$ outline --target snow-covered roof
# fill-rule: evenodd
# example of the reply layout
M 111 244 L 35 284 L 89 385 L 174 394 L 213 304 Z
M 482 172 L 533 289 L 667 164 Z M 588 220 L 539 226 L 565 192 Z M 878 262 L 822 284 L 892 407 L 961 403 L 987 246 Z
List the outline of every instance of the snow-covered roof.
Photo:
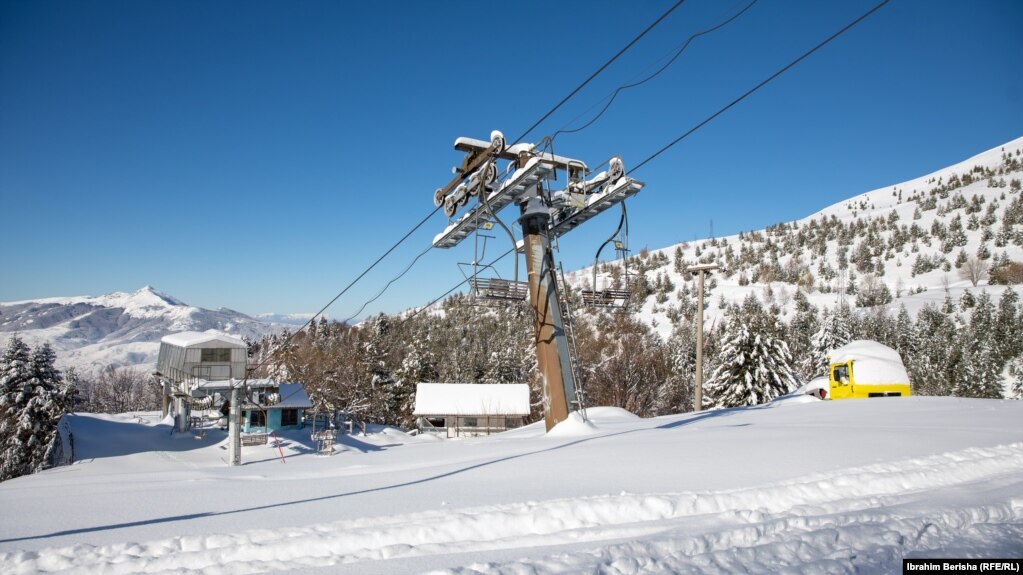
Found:
M 528 415 L 530 412 L 528 384 L 467 384 L 445 383 L 421 383 L 417 385 L 414 415 Z
M 273 408 L 284 409 L 289 409 L 298 408 L 307 409 L 312 407 L 311 402 L 302 384 L 293 383 L 289 384 L 280 384 L 279 391 L 281 399 L 279 403 L 272 406 Z
M 160 342 L 181 347 L 189 347 L 214 342 L 225 344 L 225 347 L 244 348 L 248 348 L 242 340 L 229 336 L 217 333 L 189 331 L 176 333 L 167 335 L 162 338 Z
M 900 383 L 909 384 L 910 380 L 903 363 L 901 357 L 897 351 L 881 343 L 871 340 L 855 340 L 832 351 L 829 355 L 830 363 L 843 363 L 851 360 L 854 362 L 853 369 L 853 377 L 856 384 L 881 384 Z

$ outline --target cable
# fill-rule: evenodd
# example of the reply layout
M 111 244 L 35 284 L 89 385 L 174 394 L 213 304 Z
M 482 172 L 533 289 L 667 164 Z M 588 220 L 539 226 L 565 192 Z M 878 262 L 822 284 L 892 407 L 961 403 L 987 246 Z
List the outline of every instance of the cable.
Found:
M 395 325 L 395 328 L 399 328 L 404 324 L 428 309 L 476 277 L 477 277 L 479 272 L 475 272 L 457 284 L 440 296 L 434 299 L 427 304 L 421 307 Z M 481 269 L 486 269 L 492 266 L 513 252 L 517 248 L 513 247 L 482 267 Z
M 724 21 L 712 27 L 691 35 L 675 52 L 673 56 L 660 68 L 652 74 L 641 80 L 633 83 L 620 86 L 610 95 L 608 101 L 598 114 L 582 126 L 572 129 L 559 129 L 550 136 L 551 140 L 555 139 L 558 135 L 576 133 L 586 129 L 598 120 L 608 109 L 622 91 L 639 86 L 655 78 L 675 62 L 686 48 L 698 37 L 712 33 L 729 24 L 750 9 L 759 0 L 753 0 L 741 10 Z M 572 122 L 579 118 L 578 116 Z
M 518 143 L 577 93 L 605 69 L 609 66 L 686 0 L 678 1 L 582 83 L 517 138 L 510 146 Z M 439 205 L 370 265 L 297 330 L 289 335 L 281 347 L 286 346 L 297 334 L 302 332 L 352 287 L 429 220 L 440 209 Z M 417 256 L 413 261 L 403 272 L 393 279 L 375 296 L 371 300 L 367 301 L 356 315 L 370 303 L 382 295 L 387 288 L 406 273 L 429 249 L 429 248 Z M 264 366 L 272 359 L 276 352 L 274 349 L 264 360 L 246 370 L 246 381 L 249 369 L 254 370 Z M 467 282 L 468 278 L 420 310 L 426 309 Z M 493 261 L 492 265 L 515 250 L 514 245 L 513 248 Z M 407 321 L 419 313 L 418 311 L 401 322 Z M 474 273 L 472 277 L 478 275 Z
M 609 66 L 682 4 L 686 0 L 679 0 L 665 12 L 590 76 L 516 139 L 509 147 L 518 143 L 533 130 L 570 99 L 605 69 Z M 416 231 L 441 208 L 437 207 L 432 211 L 411 230 L 374 262 L 304 324 L 296 333 L 303 331 L 320 315 L 334 303 L 356 283 Z M 374 299 L 382 294 L 378 294 Z
M 683 134 L 651 155 L 627 172 L 629 174 L 633 173 L 655 158 L 675 145 L 749 96 L 796 65 L 815 52 L 861 22 L 887 4 L 891 0 L 882 0 L 881 2 L 853 21 L 761 82 Z
M 390 286 L 402 277 L 427 253 L 434 247 L 430 244 L 426 249 L 419 253 L 403 271 L 389 281 L 375 296 L 363 303 L 363 305 L 352 315 L 341 322 L 342 323 L 347 323 L 356 317 L 371 303 L 383 295 Z
M 283 342 L 282 347 L 287 345 L 297 334 L 302 332 L 314 322 L 317 317 L 321 315 L 343 295 L 391 253 L 396 249 L 409 237 L 424 225 L 441 207 L 436 207 L 431 212 L 379 257 L 368 267 L 354 279 L 331 300 L 317 312 L 310 317 L 299 329 L 291 333 Z M 271 360 L 276 351 L 270 353 L 266 359 L 252 366 L 247 370 L 254 370 L 264 366 Z M 418 261 L 422 254 L 412 262 Z M 373 298 L 374 299 L 380 296 L 382 292 Z M 411 264 L 405 271 L 411 268 Z
M 583 82 L 522 134 L 509 145 L 512 146 L 518 143 L 570 99 L 628 50 L 637 42 L 682 4 L 686 0 L 678 0 L 675 4 L 664 13 L 631 41 L 614 56 L 593 73 Z
M 838 31 L 748 91 L 741 96 L 719 110 L 696 126 L 680 136 L 645 159 L 626 173 L 630 174 L 636 171 L 690 135 L 782 74 L 871 15 L 889 2 L 891 0 L 883 0 L 881 2 L 855 20 Z M 402 320 L 399 326 L 415 317 L 469 281 L 467 278 L 428 304 Z M 489 264 L 492 265 L 513 251 L 509 250 Z
M 648 163 L 743 100 L 867 18 L 888 3 L 891 0 L 882 0 L 880 3 L 791 62 L 692 128 L 645 159 L 627 172 L 629 174 L 636 172 Z M 512 145 L 518 142 L 552 114 L 654 27 L 686 0 L 680 0 L 663 14 L 599 69 L 595 72 L 518 138 Z M 289 336 L 285 345 L 296 335 L 308 327 L 311 323 L 354 285 L 432 217 L 440 208 L 433 210 L 422 220 L 384 253 L 319 311 L 315 314 L 297 331 Z M 468 278 L 402 321 L 407 321 L 466 283 Z M 490 266 L 514 251 L 514 247 L 492 262 Z M 253 367 L 257 368 L 266 364 L 265 360 Z M 421 254 L 413 262 L 419 261 Z
M 574 96 L 591 81 L 615 61 L 682 4 L 686 0 L 679 0 L 665 12 L 590 76 L 537 121 L 510 144 L 509 147 L 518 143 L 564 104 Z M 394 245 L 318 312 L 311 317 L 296 333 L 303 331 L 320 315 L 343 295 L 350 288 L 417 230 L 441 208 L 437 207 L 431 213 Z M 380 296 L 382 292 L 366 303 L 366 305 Z M 288 341 L 296 335 L 292 334 Z

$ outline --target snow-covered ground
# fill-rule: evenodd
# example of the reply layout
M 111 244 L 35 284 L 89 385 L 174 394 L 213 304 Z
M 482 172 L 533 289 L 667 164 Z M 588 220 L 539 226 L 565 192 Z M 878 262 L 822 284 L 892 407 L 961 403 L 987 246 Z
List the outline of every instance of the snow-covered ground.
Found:
M 764 406 L 644 419 L 613 408 L 590 408 L 591 425 L 570 419 L 548 436 L 537 425 L 490 437 L 443 441 L 380 428 L 364 436 L 346 436 L 333 458 L 313 455 L 308 430 L 284 434 L 285 464 L 273 446 L 244 447 L 242 467 L 227 467 L 223 432 L 213 431 L 205 440 L 174 434 L 154 416 L 73 416 L 77 463 L 0 484 L 0 571 L 14 573 L 66 571 L 83 573 L 178 572 L 241 573 L 290 570 L 356 573 L 448 572 L 453 573 L 649 572 L 886 573 L 901 571 L 901 557 L 1023 557 L 1023 402 L 921 397 L 826 402 L 791 396 Z

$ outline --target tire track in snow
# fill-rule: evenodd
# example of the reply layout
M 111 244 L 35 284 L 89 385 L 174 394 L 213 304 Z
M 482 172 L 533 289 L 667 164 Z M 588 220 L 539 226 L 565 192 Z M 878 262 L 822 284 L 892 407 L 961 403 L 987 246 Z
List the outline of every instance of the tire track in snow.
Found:
M 550 572 L 596 569 L 622 573 L 688 570 L 714 572 L 732 571 L 736 560 L 772 571 L 795 560 L 827 572 L 846 572 L 861 557 L 879 555 L 880 564 L 888 564 L 908 549 L 927 549 L 929 532 L 941 533 L 937 540 L 945 542 L 991 524 L 1004 531 L 1023 527 L 1023 442 L 990 448 L 978 448 L 810 475 L 785 482 L 731 490 L 661 494 L 624 494 L 434 511 L 398 516 L 370 518 L 293 528 L 252 530 L 233 534 L 184 536 L 155 541 L 94 546 L 87 545 L 0 554 L 3 572 L 22 573 L 67 571 L 117 573 L 149 572 L 170 573 L 204 570 L 211 573 L 245 573 L 275 571 L 405 557 L 484 552 L 494 550 L 632 540 L 593 551 L 500 565 L 477 565 L 464 571 Z M 991 485 L 1015 480 L 996 502 L 912 512 L 911 501 L 932 491 L 974 484 Z

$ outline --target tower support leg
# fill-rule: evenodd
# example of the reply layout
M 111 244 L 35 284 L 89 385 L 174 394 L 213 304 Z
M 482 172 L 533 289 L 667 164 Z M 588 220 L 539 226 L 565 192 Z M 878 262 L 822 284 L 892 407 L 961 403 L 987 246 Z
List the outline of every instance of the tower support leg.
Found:
M 569 346 L 563 324 L 558 294 L 558 290 L 549 239 L 549 210 L 540 197 L 533 196 L 523 204 L 520 221 L 523 232 L 528 279 L 530 301 L 534 316 L 538 365 L 543 378 L 544 394 L 543 402 L 546 428 L 548 432 L 556 425 L 567 418 L 576 395 Z

